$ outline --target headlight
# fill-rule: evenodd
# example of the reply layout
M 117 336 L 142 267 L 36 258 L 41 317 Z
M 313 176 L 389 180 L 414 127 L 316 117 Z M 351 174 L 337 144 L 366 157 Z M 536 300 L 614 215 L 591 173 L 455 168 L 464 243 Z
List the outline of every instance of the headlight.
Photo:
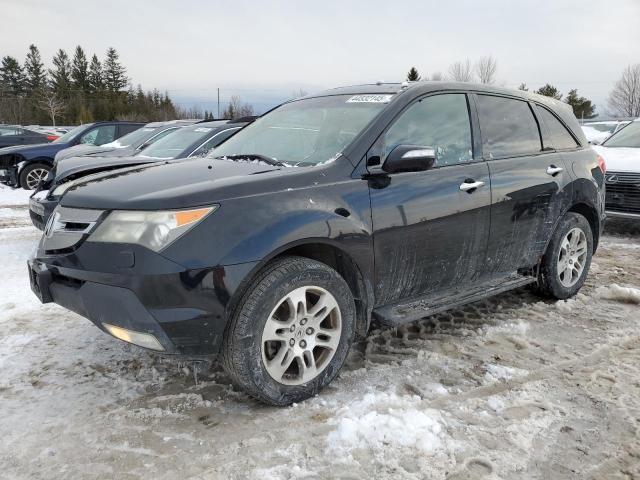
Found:
M 196 225 L 220 206 L 214 206 L 186 210 L 164 211 L 112 211 L 90 236 L 88 240 L 94 242 L 127 243 L 139 244 L 155 251 L 160 251 Z

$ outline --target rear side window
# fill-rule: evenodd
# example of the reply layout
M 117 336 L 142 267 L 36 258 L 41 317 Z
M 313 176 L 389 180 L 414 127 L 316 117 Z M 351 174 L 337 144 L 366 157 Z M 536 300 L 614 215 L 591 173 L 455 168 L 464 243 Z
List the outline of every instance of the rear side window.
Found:
M 478 109 L 484 154 L 491 159 L 518 156 L 539 153 L 541 149 L 541 141 L 537 123 L 527 102 L 515 99 L 485 95 L 478 95 Z
M 137 130 L 140 129 L 141 125 L 131 124 L 120 124 L 119 127 L 119 135 L 122 136 Z
M 564 125 L 559 120 L 555 115 L 545 108 L 538 105 L 534 106 L 538 116 L 546 128 L 546 133 L 545 129 L 541 129 L 543 133 L 543 144 L 545 149 L 549 148 L 562 149 L 572 149 L 578 147 L 579 145 Z

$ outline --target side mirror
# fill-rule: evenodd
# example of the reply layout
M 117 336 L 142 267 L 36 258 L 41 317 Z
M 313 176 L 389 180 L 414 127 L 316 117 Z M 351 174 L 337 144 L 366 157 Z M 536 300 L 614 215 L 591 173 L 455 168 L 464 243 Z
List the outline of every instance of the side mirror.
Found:
M 434 167 L 436 162 L 436 150 L 432 147 L 427 146 L 405 145 L 398 145 L 390 152 L 382 166 L 382 170 L 388 173 L 395 173 L 415 171 L 423 171 L 428 170 Z
M 602 142 L 600 140 L 594 139 L 592 141 L 591 139 L 588 143 L 592 145 L 600 145 Z

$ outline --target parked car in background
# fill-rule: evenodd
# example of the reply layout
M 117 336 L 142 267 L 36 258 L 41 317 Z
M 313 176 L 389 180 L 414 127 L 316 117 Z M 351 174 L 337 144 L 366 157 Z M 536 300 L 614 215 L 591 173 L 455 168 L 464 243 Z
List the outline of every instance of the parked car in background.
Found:
M 382 84 L 341 88 L 294 100 L 272 110 L 217 147 L 207 158 L 161 162 L 86 177 L 70 187 L 62 197 L 28 266 L 33 291 L 43 303 L 54 302 L 90 319 L 105 332 L 125 341 L 165 354 L 220 354 L 224 367 L 235 384 L 254 397 L 273 405 L 287 405 L 313 396 L 339 373 L 356 334 L 365 335 L 372 319 L 394 326 L 527 284 L 536 284 L 541 293 L 563 300 L 576 294 L 584 282 L 600 237 L 604 212 L 604 164 L 585 138 L 569 105 L 522 91 L 466 83 L 418 82 L 408 85 Z
M 610 136 L 629 123 L 628 121 L 619 121 L 602 121 L 585 123 L 581 127 L 587 139 L 591 144 L 598 145 L 605 141 Z
M 607 165 L 606 182 L 606 208 L 607 216 L 613 218 L 626 218 L 640 220 L 640 118 L 619 129 L 601 145 L 593 147 L 605 160 Z
M 143 123 L 112 121 L 114 122 L 99 122 L 86 124 L 76 127 L 52 142 L 47 144 L 38 144 L 27 146 L 14 146 L 0 149 L 0 182 L 13 187 L 21 187 L 28 190 L 35 189 L 38 185 L 47 175 L 53 165 L 55 155 L 62 150 L 80 144 L 100 145 L 111 142 L 143 126 Z
M 58 135 L 51 133 L 42 133 L 20 126 L 0 125 L 0 149 L 5 147 L 25 145 L 46 143 L 51 142 L 59 138 L 60 135 Z
M 97 175 L 101 172 L 138 166 L 176 158 L 202 157 L 225 140 L 249 123 L 255 117 L 245 117 L 233 121 L 223 120 L 198 122 L 190 126 L 179 127 L 134 156 L 119 157 L 109 156 L 86 156 L 66 158 L 56 162 L 55 166 L 40 187 L 41 191 L 35 191 L 30 200 L 30 215 L 33 225 L 42 230 L 64 192 L 87 177 Z
M 191 125 L 200 121 L 199 120 L 177 120 L 149 123 L 138 129 L 113 141 L 102 145 L 82 144 L 65 149 L 57 153 L 55 157 L 55 162 L 66 158 L 82 156 L 97 157 L 113 157 L 132 156 L 166 135 L 183 126 Z

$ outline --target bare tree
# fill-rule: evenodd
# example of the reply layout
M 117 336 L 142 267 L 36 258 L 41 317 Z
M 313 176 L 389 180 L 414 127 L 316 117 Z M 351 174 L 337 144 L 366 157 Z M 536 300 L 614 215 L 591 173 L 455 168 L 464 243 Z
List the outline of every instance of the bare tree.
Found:
M 623 71 L 622 76 L 616 83 L 614 88 L 610 94 L 608 100 L 608 104 L 614 113 L 624 116 L 635 117 L 640 116 L 640 63 L 634 65 L 630 65 Z
M 39 107 L 50 115 L 53 126 L 57 125 L 55 121 L 56 117 L 63 113 L 66 108 L 66 105 L 63 100 L 59 99 L 53 91 L 49 90 L 44 92 L 41 99 L 39 100 L 38 105 Z
M 431 81 L 441 81 L 443 80 L 443 76 L 441 72 L 437 71 L 433 73 L 432 74 L 430 78 Z
M 464 82 L 471 82 L 473 79 L 472 68 L 469 59 L 466 59 L 464 62 L 460 61 L 453 63 L 449 68 L 448 72 L 450 77 L 453 81 Z
M 232 96 L 229 103 L 227 107 L 222 114 L 222 118 L 234 119 L 243 117 L 248 116 L 252 116 L 254 113 L 253 106 L 247 103 L 242 102 L 240 96 Z
M 497 62 L 493 56 L 489 55 L 481 58 L 476 62 L 475 67 L 475 72 L 481 84 L 493 84 L 495 81 L 495 77 L 497 69 Z

